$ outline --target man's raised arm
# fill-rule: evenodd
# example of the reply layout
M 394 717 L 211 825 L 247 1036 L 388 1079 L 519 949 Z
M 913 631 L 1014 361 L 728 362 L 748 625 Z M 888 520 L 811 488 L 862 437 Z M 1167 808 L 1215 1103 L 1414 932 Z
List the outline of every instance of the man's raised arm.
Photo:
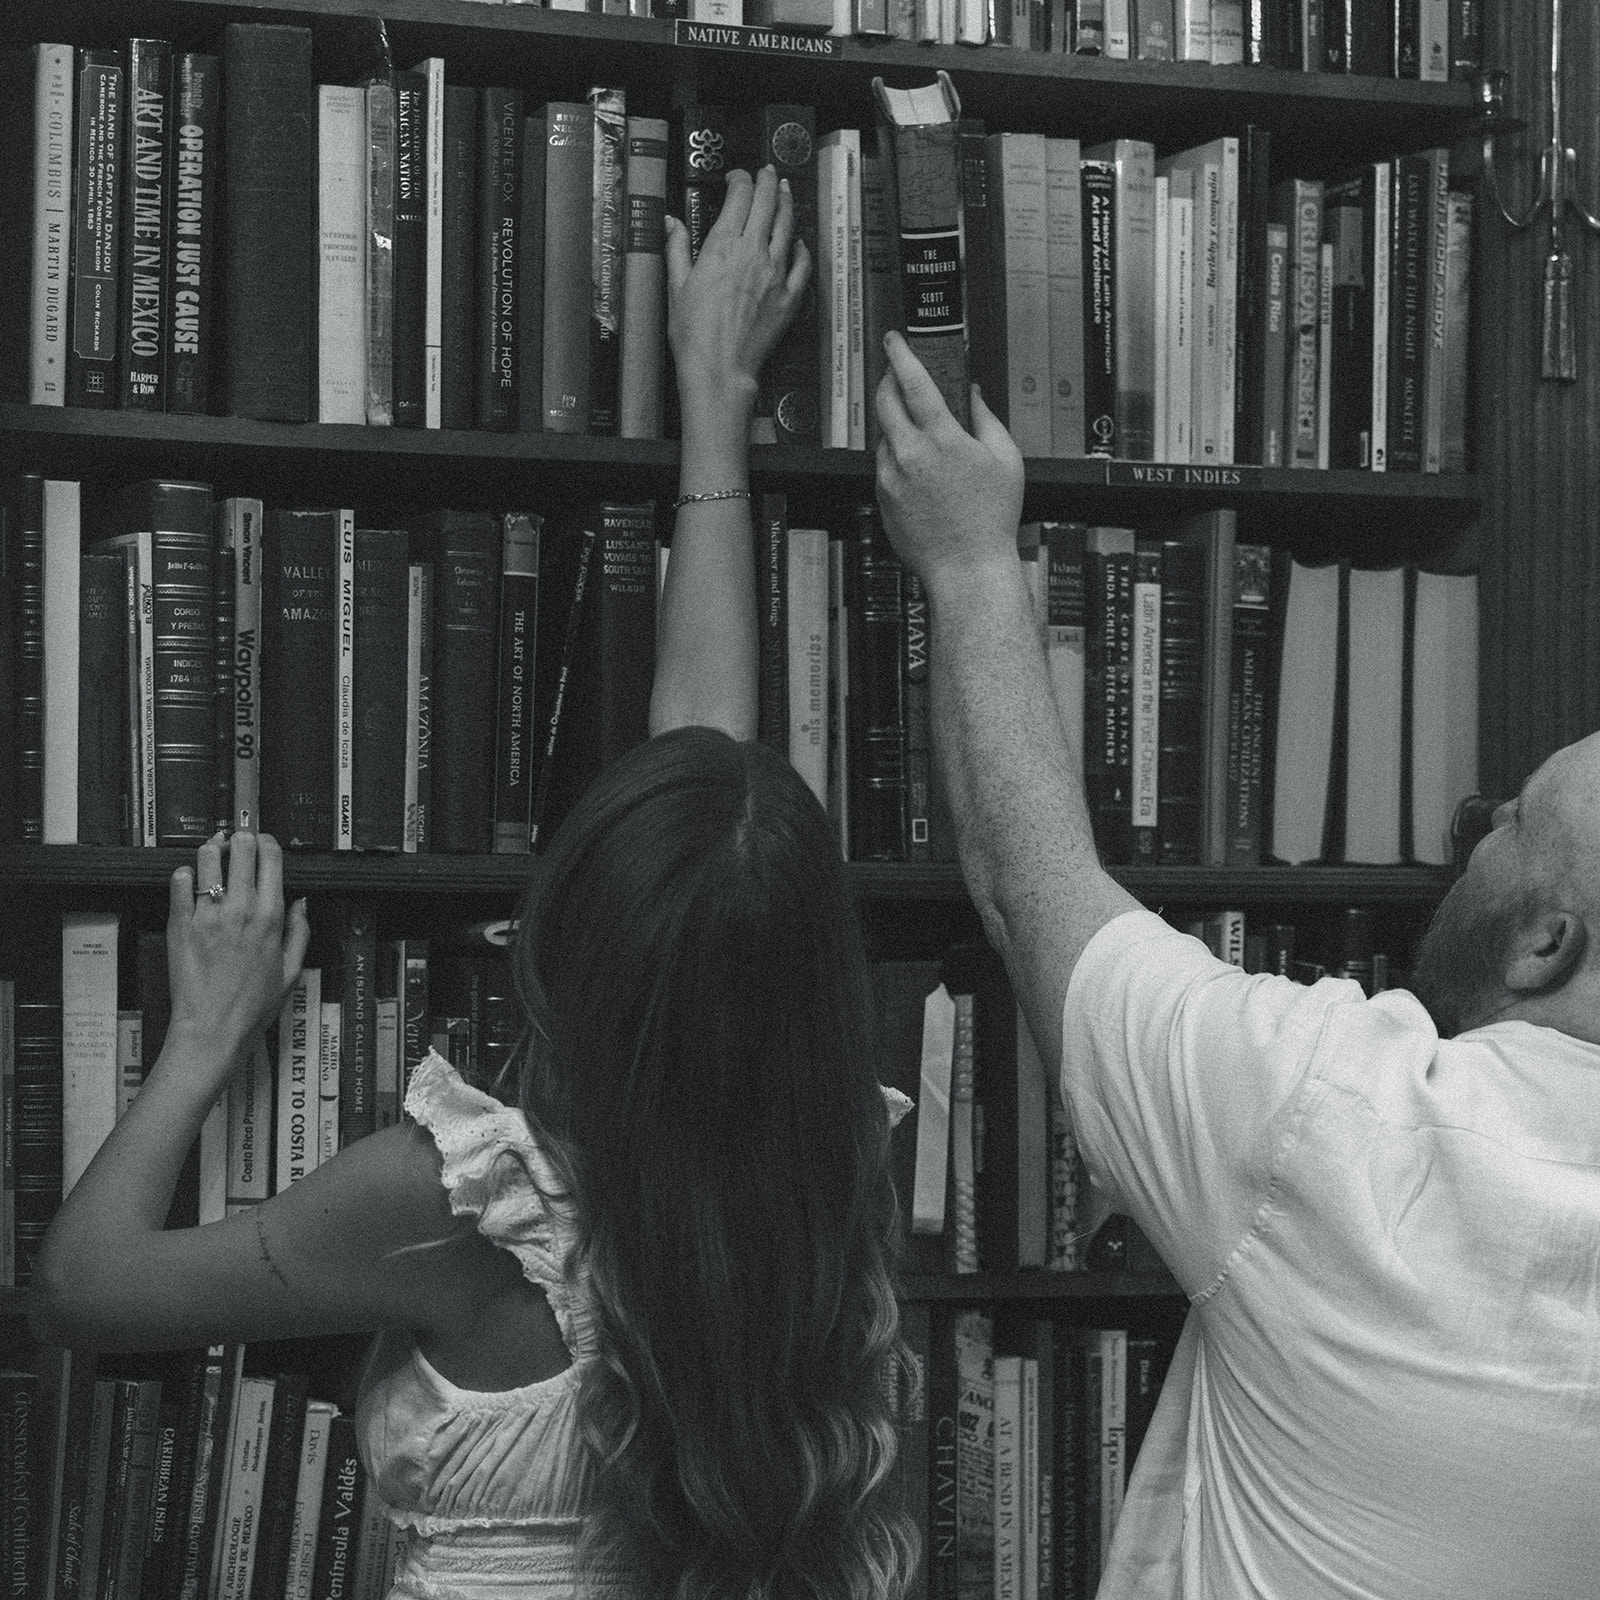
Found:
M 1015 546 L 1023 486 L 1022 460 L 1011 438 L 974 390 L 972 437 L 955 421 L 926 371 L 897 333 L 886 340 L 890 366 L 876 396 L 883 436 L 877 454 L 877 486 L 886 529 L 900 557 L 922 577 L 930 607 L 930 673 L 934 752 L 953 816 L 963 874 L 990 938 L 1002 956 L 1040 1054 L 1055 1069 L 1060 1064 L 1062 1012 L 1068 982 L 1082 950 L 1105 922 L 1139 905 L 1099 864 L 1084 796 L 1081 749 L 1070 749 L 1059 717 L 1040 717 L 1038 707 L 1054 704 L 1037 625 Z

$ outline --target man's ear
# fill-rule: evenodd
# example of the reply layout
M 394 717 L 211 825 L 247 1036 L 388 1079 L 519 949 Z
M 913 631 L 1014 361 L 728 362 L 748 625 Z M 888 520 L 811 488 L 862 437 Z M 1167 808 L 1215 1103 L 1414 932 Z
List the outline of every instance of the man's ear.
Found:
M 1548 992 L 1559 988 L 1574 975 L 1583 960 L 1587 945 L 1587 927 L 1581 915 L 1569 910 L 1550 910 L 1539 914 L 1522 927 L 1512 941 L 1504 976 L 1505 988 L 1515 995 L 1522 996 Z

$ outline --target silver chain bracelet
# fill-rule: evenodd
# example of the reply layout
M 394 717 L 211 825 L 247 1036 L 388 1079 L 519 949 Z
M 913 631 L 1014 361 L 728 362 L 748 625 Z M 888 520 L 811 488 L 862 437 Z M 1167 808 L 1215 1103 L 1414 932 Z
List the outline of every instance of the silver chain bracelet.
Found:
M 739 499 L 750 499 L 749 490 L 724 489 L 713 491 L 680 495 L 673 503 L 672 510 L 676 511 L 685 505 Z

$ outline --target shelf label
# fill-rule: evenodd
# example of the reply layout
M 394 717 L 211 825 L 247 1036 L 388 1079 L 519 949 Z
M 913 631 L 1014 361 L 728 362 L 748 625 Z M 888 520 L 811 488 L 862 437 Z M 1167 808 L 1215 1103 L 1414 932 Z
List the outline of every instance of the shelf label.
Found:
M 1113 461 L 1108 464 L 1107 483 L 1113 487 L 1137 487 L 1160 486 L 1180 488 L 1215 488 L 1256 490 L 1261 488 L 1263 469 L 1257 465 L 1204 466 L 1200 465 Z
M 674 40 L 675 44 L 702 48 L 815 58 L 839 58 L 842 54 L 842 38 L 833 35 L 789 33 L 766 27 L 700 22 L 680 18 L 675 21 Z

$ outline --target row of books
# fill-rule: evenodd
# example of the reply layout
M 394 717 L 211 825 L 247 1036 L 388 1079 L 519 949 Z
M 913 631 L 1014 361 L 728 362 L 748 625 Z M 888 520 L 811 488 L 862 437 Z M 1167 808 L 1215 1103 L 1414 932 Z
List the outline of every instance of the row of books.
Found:
M 915 1593 L 983 1600 L 1086 1600 L 1096 1592 L 1135 1461 L 1150 1423 L 1174 1352 L 1170 1338 L 1122 1328 L 1085 1327 L 1019 1312 L 908 1305 L 901 1324 L 914 1373 L 901 1391 L 899 1480 L 923 1527 L 925 1560 Z
M 1438 472 L 1466 469 L 1471 194 L 1451 188 L 1445 149 L 1374 162 L 1337 181 L 1272 177 L 1270 134 L 1255 127 L 1158 160 L 1153 143 L 1124 138 L 1085 148 L 1075 139 L 985 131 L 963 118 L 947 77 L 936 89 L 880 92 L 893 159 L 903 300 L 883 313 L 911 337 L 959 417 L 972 378 L 1027 456 L 1100 456 L 1211 467 L 1233 465 Z M 866 350 L 875 350 L 874 305 L 893 297 L 892 271 L 881 292 L 874 279 L 873 176 L 867 173 L 860 204 L 866 223 Z M 824 228 L 821 275 L 843 303 Z
M 450 940 L 378 939 L 372 906 L 352 900 L 328 908 L 330 923 L 317 928 L 309 963 L 286 999 L 283 1012 L 208 1116 L 176 1192 L 171 1214 L 175 1226 L 215 1221 L 285 1190 L 345 1145 L 398 1121 L 410 1074 L 432 1047 L 477 1082 L 492 1082 L 509 1060 L 522 1025 L 503 948 L 509 923 L 455 930 Z M 127 927 L 115 912 L 68 911 L 60 917 L 59 962 L 20 961 L 14 978 L 0 979 L 0 1126 L 7 1155 L 0 1177 L 0 1284 L 28 1283 L 38 1246 L 55 1211 L 138 1092 L 164 1043 L 169 1007 L 164 933 Z
M 42 1349 L 31 1369 L 0 1372 L 0 1485 L 8 1512 L 0 1536 L 9 1592 L 23 1597 L 81 1595 L 96 1600 L 352 1600 L 382 1600 L 389 1592 L 398 1548 L 397 1531 L 367 1487 L 352 1418 L 311 1393 L 312 1383 L 303 1372 L 258 1373 L 244 1345 L 220 1345 L 127 1369 L 161 1376 L 127 1376 L 123 1366 L 87 1351 Z
M 685 19 L 715 25 L 751 25 L 927 43 L 986 45 L 1144 60 L 1257 65 L 1314 72 L 1345 72 L 1433 81 L 1474 76 L 1482 61 L 1482 0 L 1281 0 L 1243 6 L 1240 0 L 550 0 L 549 9 Z M 532 4 L 540 0 L 502 0 L 510 4 Z

